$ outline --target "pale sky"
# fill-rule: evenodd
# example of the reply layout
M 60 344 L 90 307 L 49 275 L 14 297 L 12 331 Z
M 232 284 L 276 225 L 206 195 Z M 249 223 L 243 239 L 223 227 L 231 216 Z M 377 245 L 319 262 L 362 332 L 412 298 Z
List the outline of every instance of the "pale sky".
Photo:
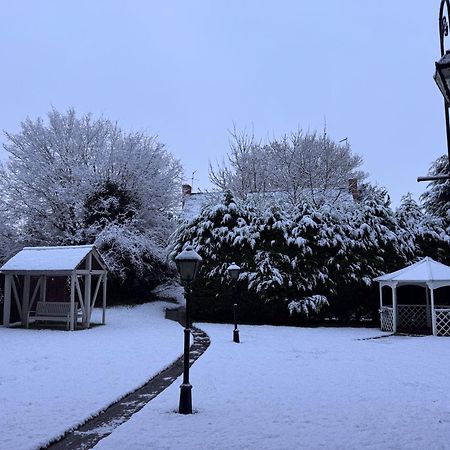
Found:
M 370 173 L 370 180 L 387 187 L 395 205 L 408 190 L 418 196 L 427 185 L 416 183 L 416 176 L 426 174 L 430 162 L 446 152 L 443 100 L 432 78 L 435 60 L 439 59 L 438 18 L 439 0 L 326 0 L 208 0 L 197 1 L 103 0 L 2 0 L 1 5 L 0 48 L 0 86 L 1 92 L 0 129 L 14 132 L 25 117 L 44 116 L 51 106 L 62 111 L 72 106 L 80 113 L 89 112 L 116 120 L 126 130 L 143 130 L 156 135 L 184 165 L 187 180 L 196 169 L 195 188 L 208 188 L 208 161 L 222 160 L 228 149 L 229 130 L 234 126 L 251 130 L 259 137 L 278 136 L 298 129 L 322 131 L 325 116 L 329 135 L 336 140 L 348 137 L 354 151 L 364 158 L 364 170 Z

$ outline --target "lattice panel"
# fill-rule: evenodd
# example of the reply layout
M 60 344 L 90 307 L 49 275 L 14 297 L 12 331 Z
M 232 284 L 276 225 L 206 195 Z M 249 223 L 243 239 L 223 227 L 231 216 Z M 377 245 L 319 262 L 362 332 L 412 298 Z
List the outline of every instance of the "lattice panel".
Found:
M 450 336 L 450 309 L 437 309 L 435 310 L 436 318 L 436 332 L 437 336 Z
M 381 321 L 381 329 L 382 331 L 393 332 L 393 308 L 384 307 L 380 309 Z
M 427 313 L 425 305 L 398 305 L 398 326 L 406 328 L 427 328 Z

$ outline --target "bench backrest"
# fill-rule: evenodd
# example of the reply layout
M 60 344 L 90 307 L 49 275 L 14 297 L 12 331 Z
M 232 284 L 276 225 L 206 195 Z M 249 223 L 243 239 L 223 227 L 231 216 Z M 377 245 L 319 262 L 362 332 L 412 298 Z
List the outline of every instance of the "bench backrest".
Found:
M 70 312 L 70 302 L 37 302 L 36 307 L 36 315 L 48 316 L 63 317 L 67 316 Z M 75 309 L 76 311 L 76 304 Z

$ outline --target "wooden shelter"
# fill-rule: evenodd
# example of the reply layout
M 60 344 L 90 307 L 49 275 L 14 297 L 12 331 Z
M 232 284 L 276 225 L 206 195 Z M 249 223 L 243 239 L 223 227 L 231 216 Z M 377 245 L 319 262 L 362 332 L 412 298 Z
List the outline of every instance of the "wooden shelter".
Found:
M 70 302 L 70 330 L 74 330 L 76 323 L 76 314 L 75 305 L 79 304 L 82 314 L 82 326 L 89 329 L 91 318 L 91 314 L 102 287 L 102 323 L 106 324 L 106 307 L 107 267 L 101 256 L 94 245 L 80 245 L 82 246 L 27 247 L 22 250 L 3 265 L 0 270 L 5 276 L 3 325 L 7 327 L 21 323 L 25 327 L 28 323 L 29 312 L 35 311 L 37 302 Z
M 380 292 L 380 302 L 381 330 L 397 332 L 398 328 L 413 328 L 422 329 L 431 328 L 433 336 L 450 336 L 450 305 L 437 305 L 435 301 L 435 291 L 440 288 L 450 286 L 450 267 L 435 261 L 428 256 L 418 262 L 395 272 L 383 275 L 373 280 L 379 282 Z M 424 288 L 423 304 L 398 304 L 397 289 L 402 286 L 418 286 Z M 390 303 L 385 305 L 383 301 L 383 289 L 386 286 L 390 287 L 392 294 Z

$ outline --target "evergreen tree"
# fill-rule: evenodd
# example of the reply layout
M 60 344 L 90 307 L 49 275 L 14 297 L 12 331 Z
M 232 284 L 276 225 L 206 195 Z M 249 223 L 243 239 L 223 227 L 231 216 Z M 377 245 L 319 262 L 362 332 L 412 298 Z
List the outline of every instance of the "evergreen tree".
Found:
M 450 226 L 450 218 L 449 214 L 450 208 L 450 180 L 437 180 L 430 183 L 421 198 L 427 212 L 444 220 L 446 226 Z M 429 175 L 436 175 L 449 174 L 448 159 L 448 155 L 443 155 L 433 162 L 430 168 Z

